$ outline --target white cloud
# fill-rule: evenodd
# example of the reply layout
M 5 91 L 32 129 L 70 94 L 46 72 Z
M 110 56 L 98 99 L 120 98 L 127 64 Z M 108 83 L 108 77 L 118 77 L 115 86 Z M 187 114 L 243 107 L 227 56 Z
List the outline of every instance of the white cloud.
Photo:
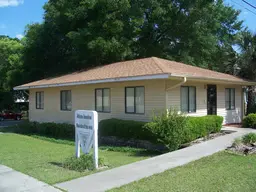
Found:
M 0 0 L 0 7 L 16 6 L 17 6 L 24 3 L 24 0 Z
M 0 29 L 6 29 L 7 28 L 5 24 L 0 24 Z
M 17 34 L 16 37 L 16 38 L 21 39 L 25 36 L 21 34 Z

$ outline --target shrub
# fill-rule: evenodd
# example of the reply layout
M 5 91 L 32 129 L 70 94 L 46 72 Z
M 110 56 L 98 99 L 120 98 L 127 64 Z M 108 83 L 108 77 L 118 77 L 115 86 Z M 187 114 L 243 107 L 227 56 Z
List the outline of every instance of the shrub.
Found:
M 152 122 L 146 124 L 145 127 L 147 129 L 153 134 L 156 136 L 158 141 L 162 143 L 171 151 L 178 149 L 182 143 L 185 129 L 187 122 L 187 118 L 184 114 L 179 114 L 177 110 L 171 110 L 167 111 L 167 110 L 162 113 L 162 114 L 158 116 L 154 116 Z
M 26 121 L 26 122 L 19 124 L 14 131 L 14 132 L 24 134 L 32 134 L 46 136 L 55 138 L 70 139 L 74 140 L 75 136 L 75 130 L 74 125 L 62 123 L 61 124 L 53 123 L 46 123 L 30 122 Z
M 256 114 L 254 113 L 252 113 L 250 114 L 243 119 L 242 124 L 243 127 L 252 128 L 256 128 Z
M 129 139 L 147 140 L 152 142 L 156 141 L 155 137 L 152 135 L 150 131 L 145 128 L 144 129 L 145 122 L 141 122 L 129 120 L 112 119 L 108 119 L 106 120 L 102 120 L 99 124 L 99 135 L 100 137 L 105 136 L 115 136 L 120 138 Z
M 221 132 L 222 125 L 223 121 L 223 117 L 217 116 L 192 117 L 187 117 L 183 114 L 179 114 L 176 110 L 171 110 L 163 113 L 159 116 L 155 116 L 152 122 L 146 124 L 145 127 L 152 132 L 158 140 L 166 146 L 170 151 L 175 150 L 179 148 L 181 144 L 188 143 L 198 138 L 207 136 L 211 133 Z
M 206 129 L 206 122 L 204 118 L 198 117 L 189 117 L 186 126 L 185 133 L 184 131 L 183 143 L 187 143 L 201 137 L 203 137 L 209 134 L 207 130 Z
M 242 142 L 245 144 L 252 144 L 256 143 L 256 133 L 251 133 L 244 135 L 242 138 Z
M 220 116 L 210 115 L 209 116 L 197 117 L 189 117 L 187 123 L 184 135 L 184 138 L 183 143 L 186 143 L 194 140 L 198 138 L 207 136 L 211 133 L 215 133 L 220 132 L 220 131 L 222 127 L 223 119 L 224 118 Z
M 90 155 L 81 155 L 80 158 L 73 157 L 66 159 L 64 163 L 63 162 L 63 167 L 68 169 L 77 171 L 82 172 L 86 170 L 93 170 L 94 168 L 94 158 L 92 154 L 88 154 Z M 104 166 L 104 160 L 101 158 L 99 158 L 98 163 L 99 167 Z

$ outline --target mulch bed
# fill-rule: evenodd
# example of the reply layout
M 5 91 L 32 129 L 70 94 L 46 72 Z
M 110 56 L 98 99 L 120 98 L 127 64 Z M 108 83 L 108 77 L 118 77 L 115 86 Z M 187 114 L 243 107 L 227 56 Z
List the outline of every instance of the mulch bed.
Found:
M 232 145 L 231 147 L 227 148 L 227 152 L 228 151 L 238 154 L 245 155 L 256 154 L 256 143 L 252 144 L 250 144 L 246 145 L 242 143 L 238 145 Z

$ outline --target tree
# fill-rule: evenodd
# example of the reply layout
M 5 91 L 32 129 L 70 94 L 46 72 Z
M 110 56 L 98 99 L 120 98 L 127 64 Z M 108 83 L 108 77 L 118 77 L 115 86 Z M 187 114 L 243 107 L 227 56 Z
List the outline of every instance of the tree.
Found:
M 24 48 L 22 44 L 18 39 L 14 39 L 6 37 L 2 37 L 1 39 L 0 37 L 0 87 L 5 90 L 9 91 L 13 89 L 12 88 L 18 84 L 19 84 L 19 80 L 21 77 L 23 65 L 22 57 L 23 53 L 23 48 Z
M 22 55 L 23 57 L 23 49 L 24 47 L 20 40 L 16 38 L 14 39 L 5 36 L 1 36 L 0 39 L 0 101 L 0 107 L 10 107 L 13 103 L 15 98 L 19 97 L 23 95 L 21 92 L 16 93 L 12 91 L 12 88 L 22 82 L 23 64 Z
M 154 56 L 185 62 L 185 63 L 220 71 L 224 71 L 223 63 L 228 62 L 234 53 L 232 46 L 234 43 L 236 35 L 241 29 L 242 21 L 237 20 L 240 12 L 224 4 L 222 0 L 179 0 L 175 1 L 165 0 L 62 0 L 58 1 L 54 0 L 49 0 L 44 7 L 45 11 L 43 24 L 34 24 L 27 27 L 25 36 L 24 69 L 26 81 L 31 81 L 70 72 L 77 70 L 90 68 L 96 66 L 129 59 L 140 58 Z

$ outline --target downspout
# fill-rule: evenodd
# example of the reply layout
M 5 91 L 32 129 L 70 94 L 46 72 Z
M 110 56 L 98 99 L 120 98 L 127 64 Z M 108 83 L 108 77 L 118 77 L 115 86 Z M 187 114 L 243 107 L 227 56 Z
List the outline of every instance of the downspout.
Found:
M 185 77 L 184 76 L 182 82 L 180 82 L 177 84 L 168 88 L 166 88 L 166 107 L 168 110 L 170 106 L 168 106 L 168 91 L 180 86 L 186 83 L 187 82 L 187 78 Z
M 187 78 L 185 77 L 183 77 L 183 81 L 173 86 L 166 89 L 166 91 L 168 91 L 177 87 L 186 83 L 187 82 Z

